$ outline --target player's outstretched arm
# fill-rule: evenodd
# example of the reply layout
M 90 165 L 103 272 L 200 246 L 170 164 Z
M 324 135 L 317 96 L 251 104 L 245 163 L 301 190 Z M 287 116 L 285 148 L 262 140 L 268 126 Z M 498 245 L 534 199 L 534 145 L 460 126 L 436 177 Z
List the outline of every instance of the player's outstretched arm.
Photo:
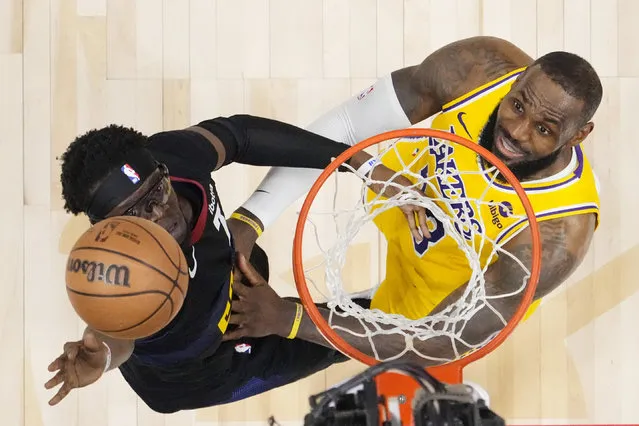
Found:
M 375 135 L 392 130 L 407 128 L 428 118 L 440 111 L 444 105 L 476 87 L 532 62 L 532 58 L 510 42 L 495 37 L 480 36 L 460 40 L 442 47 L 428 55 L 422 63 L 397 70 L 381 78 L 372 85 L 333 108 L 306 127 L 312 132 L 349 145 L 353 145 Z M 244 213 L 249 212 L 267 226 L 274 222 L 287 208 L 309 190 L 322 171 L 315 169 L 308 169 L 275 167 L 271 169 L 256 190 L 242 206 Z
M 239 339 L 245 337 L 261 337 L 274 334 L 283 337 L 290 337 L 297 310 L 297 303 L 280 298 L 277 294 L 250 264 L 244 256 L 239 255 L 236 275 L 243 278 L 234 282 L 234 293 L 238 296 L 238 300 L 233 301 L 229 323 L 238 326 L 234 330 L 226 332 L 223 337 L 225 341 Z M 307 314 L 303 314 L 295 338 L 312 342 L 329 348 L 333 348 L 332 344 L 323 337 Z M 381 356 L 385 357 L 403 352 L 406 346 L 403 336 L 397 335 L 387 335 L 375 342 Z M 372 356 L 370 343 L 367 337 L 361 338 L 349 333 L 340 333 L 343 338 L 352 346 Z M 340 318 L 333 318 L 332 323 L 361 334 L 365 331 L 358 319 L 351 317 Z M 408 352 L 402 359 L 420 363 L 421 359 Z M 326 320 L 329 316 L 329 310 L 318 308 Z
M 540 275 L 535 293 L 534 300 L 544 297 L 561 285 L 575 270 L 581 263 L 590 245 L 595 226 L 595 215 L 585 214 L 539 222 L 542 252 Z M 518 259 L 529 271 L 532 265 L 532 238 L 529 230 L 525 229 L 502 247 L 515 258 L 500 253 L 500 258 L 488 268 L 485 274 L 485 283 L 487 296 L 498 296 L 488 302 L 508 321 L 520 306 L 524 291 L 507 297 L 498 297 L 514 292 L 521 287 L 525 277 L 525 271 L 514 259 Z M 485 307 L 476 314 L 466 325 L 462 333 L 462 339 L 471 344 L 478 344 L 503 328 L 503 324 L 493 311 Z M 441 311 L 460 297 L 467 286 L 462 286 L 452 293 L 433 310 L 434 313 Z
M 68 395 L 72 389 L 88 386 L 96 381 L 107 371 L 118 367 L 130 357 L 133 350 L 133 341 L 110 338 L 87 327 L 81 340 L 74 342 L 67 342 L 64 346 L 63 353 L 49 365 L 48 369 L 51 373 L 58 371 L 45 385 L 45 389 L 51 389 L 60 384 L 62 385 L 48 403 L 53 406 L 57 404 Z
M 569 277 L 582 261 L 588 249 L 594 231 L 595 219 L 593 215 L 580 215 L 571 217 L 551 220 L 539 223 L 542 248 L 541 273 L 535 296 L 537 300 L 550 293 Z M 245 261 L 241 259 L 240 268 L 251 285 L 238 284 L 236 293 L 240 295 L 240 303 L 234 303 L 232 310 L 239 312 L 231 316 L 231 322 L 240 326 L 227 339 L 275 334 L 285 337 L 290 333 L 296 308 L 295 303 L 280 299 Z M 525 272 L 519 263 L 509 256 L 501 255 L 500 259 L 487 269 L 485 276 L 486 291 L 489 296 L 498 296 L 515 292 L 523 283 Z M 485 307 L 467 322 L 459 341 L 455 342 L 456 349 L 463 353 L 467 348 L 462 343 L 479 344 L 501 329 L 504 325 L 494 311 Z M 353 332 L 340 332 L 340 336 L 353 347 L 370 356 L 374 356 L 369 338 L 355 336 L 356 333 L 366 335 L 359 318 L 332 316 L 332 326 L 347 329 Z M 431 358 L 454 359 L 455 348 L 448 337 L 439 337 L 421 341 L 414 341 L 415 349 Z M 532 239 L 529 230 L 524 230 L 502 247 L 529 269 L 532 264 Z M 380 357 L 389 358 L 403 352 L 407 346 L 402 334 L 377 335 L 373 340 Z M 491 305 L 507 321 L 513 316 L 521 302 L 523 291 L 511 296 L 490 300 Z M 296 337 L 329 347 L 333 347 L 321 334 L 307 315 L 303 315 Z M 407 351 L 401 358 L 426 367 L 439 364 Z M 460 298 L 466 286 L 461 286 L 434 309 L 434 314 Z M 325 319 L 329 318 L 329 310 L 319 309 Z
M 218 117 L 214 119 L 204 121 L 186 130 L 197 131 L 208 140 L 217 155 L 216 164 L 212 164 L 212 171 L 225 165 L 236 163 L 260 166 L 272 166 L 323 169 L 336 157 L 347 149 L 349 145 L 338 142 L 284 122 L 272 119 L 243 114 L 239 114 L 228 117 Z M 370 155 L 363 153 L 353 157 L 348 163 L 355 167 L 368 159 Z

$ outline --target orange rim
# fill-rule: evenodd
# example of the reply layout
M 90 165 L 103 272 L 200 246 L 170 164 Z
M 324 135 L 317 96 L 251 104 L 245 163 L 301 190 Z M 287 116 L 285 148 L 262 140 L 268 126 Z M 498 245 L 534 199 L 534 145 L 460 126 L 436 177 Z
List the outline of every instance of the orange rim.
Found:
M 381 142 L 406 137 L 431 137 L 456 143 L 476 152 L 486 159 L 500 171 L 518 195 L 521 200 L 527 216 L 532 237 L 532 260 L 531 275 L 521 304 L 509 322 L 488 344 L 460 359 L 444 364 L 432 367 L 432 369 L 452 373 L 457 376 L 465 366 L 481 358 L 494 350 L 509 336 L 525 314 L 533 299 L 540 273 L 541 253 L 541 244 L 538 224 L 531 204 L 523 188 L 518 180 L 505 164 L 489 151 L 477 144 L 457 135 L 439 130 L 420 128 L 412 128 L 385 132 L 367 139 L 349 148 L 341 154 L 324 169 L 309 191 L 301 208 L 297 223 L 293 246 L 293 269 L 297 290 L 307 313 L 324 337 L 341 352 L 350 357 L 368 365 L 375 365 L 380 361 L 354 348 L 333 330 L 317 308 L 308 289 L 303 269 L 302 238 L 307 217 L 311 206 L 317 194 L 330 175 L 342 164 L 356 153 Z

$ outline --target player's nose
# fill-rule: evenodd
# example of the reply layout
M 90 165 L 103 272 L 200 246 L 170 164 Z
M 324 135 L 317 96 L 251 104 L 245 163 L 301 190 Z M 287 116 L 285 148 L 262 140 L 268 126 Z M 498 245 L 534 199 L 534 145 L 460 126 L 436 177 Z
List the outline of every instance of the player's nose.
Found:
M 521 145 L 523 143 L 528 142 L 530 138 L 530 134 L 532 127 L 530 122 L 526 119 L 522 119 L 514 122 L 506 129 L 510 137 L 512 142 L 517 145 Z

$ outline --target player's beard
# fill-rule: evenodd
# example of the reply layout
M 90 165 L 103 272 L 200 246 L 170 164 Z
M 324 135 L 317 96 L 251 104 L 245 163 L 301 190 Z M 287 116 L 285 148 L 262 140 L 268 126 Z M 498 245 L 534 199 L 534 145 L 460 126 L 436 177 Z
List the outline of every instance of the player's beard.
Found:
M 481 132 L 479 138 L 479 145 L 488 150 L 505 163 L 517 178 L 520 181 L 524 181 L 535 175 L 541 171 L 551 166 L 557 159 L 561 151 L 559 148 L 547 156 L 531 160 L 524 160 L 517 162 L 513 162 L 503 156 L 501 152 L 495 148 L 495 131 L 497 127 L 497 121 L 499 105 L 497 105 L 489 117 L 487 122 Z M 500 181 L 506 181 L 501 173 L 498 178 Z

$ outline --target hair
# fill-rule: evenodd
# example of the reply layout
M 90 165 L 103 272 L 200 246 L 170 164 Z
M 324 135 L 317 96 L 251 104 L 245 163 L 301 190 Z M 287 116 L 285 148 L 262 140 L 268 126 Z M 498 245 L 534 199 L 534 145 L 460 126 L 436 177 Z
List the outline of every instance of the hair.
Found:
M 601 102 L 603 91 L 602 85 L 599 77 L 590 63 L 583 58 L 575 54 L 563 51 L 557 51 L 544 54 L 531 64 L 530 68 L 538 65 L 543 72 L 553 81 L 562 87 L 568 94 L 584 103 L 581 114 L 582 125 L 586 123 L 593 117 Z
M 145 146 L 148 139 L 145 135 L 133 129 L 117 125 L 110 125 L 101 129 L 93 129 L 78 137 L 71 143 L 61 157 L 62 164 L 61 175 L 62 195 L 65 203 L 64 207 L 66 211 L 76 215 L 86 210 L 91 194 L 96 187 L 119 162 L 123 161 L 126 155 L 130 152 Z

